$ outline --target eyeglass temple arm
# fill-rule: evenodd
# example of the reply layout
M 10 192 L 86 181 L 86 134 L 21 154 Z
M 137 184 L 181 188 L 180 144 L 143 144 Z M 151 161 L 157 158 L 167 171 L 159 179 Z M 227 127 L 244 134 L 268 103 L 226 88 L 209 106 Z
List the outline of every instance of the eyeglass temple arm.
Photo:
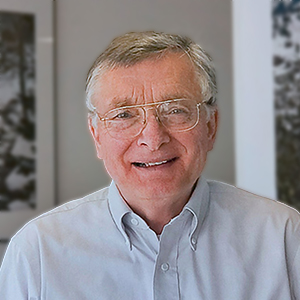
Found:
M 96 115 L 100 121 L 105 121 L 105 118 L 101 117 L 99 113 L 97 111 L 95 107 L 92 108 L 94 109 L 89 109 L 89 112 L 95 114 L 96 114 Z
M 208 104 L 209 106 L 209 103 L 212 99 L 214 97 L 212 97 L 207 100 L 205 100 L 199 103 L 197 103 L 197 107 L 199 107 L 203 104 Z

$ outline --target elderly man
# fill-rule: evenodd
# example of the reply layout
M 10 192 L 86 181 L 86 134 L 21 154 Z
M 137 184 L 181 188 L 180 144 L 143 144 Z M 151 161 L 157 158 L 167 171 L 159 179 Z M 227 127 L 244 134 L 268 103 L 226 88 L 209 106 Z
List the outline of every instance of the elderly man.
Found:
M 209 151 L 213 148 L 218 120 L 215 74 L 210 58 L 197 44 L 185 37 L 153 32 L 129 33 L 115 39 L 98 58 L 89 72 L 87 84 L 87 103 L 89 110 L 89 127 L 95 143 L 98 157 L 103 160 L 107 171 L 113 180 L 109 187 L 78 200 L 67 203 L 31 221 L 12 238 L 1 269 L 0 282 L 1 300 L 36 299 L 66 300 L 71 299 L 128 299 L 132 300 L 213 299 L 231 300 L 236 299 L 275 300 L 300 299 L 300 247 L 299 213 L 280 203 L 262 198 L 222 183 L 205 180 L 201 175 Z

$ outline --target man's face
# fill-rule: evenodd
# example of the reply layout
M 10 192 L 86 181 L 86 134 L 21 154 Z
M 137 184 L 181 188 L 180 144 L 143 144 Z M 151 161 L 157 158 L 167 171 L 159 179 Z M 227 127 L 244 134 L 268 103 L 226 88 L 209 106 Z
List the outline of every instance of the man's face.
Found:
M 212 149 L 215 137 L 217 118 L 216 113 L 207 118 L 206 110 L 201 106 L 199 124 L 191 130 L 183 132 L 170 132 L 155 119 L 155 110 L 148 110 L 147 115 L 147 125 L 138 136 L 131 138 L 114 138 L 109 135 L 104 126 L 103 122 L 98 121 L 98 127 L 94 128 L 90 123 L 90 128 L 95 141 L 98 157 L 102 159 L 109 174 L 115 182 L 125 199 L 130 203 L 130 199 L 180 198 L 189 194 L 204 168 L 207 152 Z M 151 59 L 146 60 L 129 67 L 120 67 L 106 72 L 99 81 L 93 97 L 93 103 L 101 116 L 111 109 L 119 106 L 123 103 L 130 105 L 158 102 L 171 99 L 186 98 L 201 102 L 201 92 L 192 63 L 185 54 L 171 53 L 157 60 Z M 151 163 L 147 167 L 135 163 Z

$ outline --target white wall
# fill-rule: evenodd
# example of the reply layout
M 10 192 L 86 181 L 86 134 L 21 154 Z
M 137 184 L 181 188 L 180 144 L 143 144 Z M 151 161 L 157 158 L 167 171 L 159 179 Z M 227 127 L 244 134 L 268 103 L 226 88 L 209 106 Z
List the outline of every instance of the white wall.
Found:
M 101 163 L 97 160 L 91 138 L 88 133 L 84 102 L 84 87 L 86 74 L 93 61 L 115 36 L 129 31 L 154 30 L 186 34 L 202 44 L 212 56 L 217 67 L 219 88 L 219 104 L 221 112 L 220 128 L 215 149 L 210 156 L 209 162 L 206 172 L 207 176 L 223 180 L 230 183 L 234 183 L 234 166 L 232 84 L 231 7 L 231 0 L 204 0 L 200 1 L 188 0 L 129 0 L 125 1 L 113 0 L 87 0 L 83 1 L 57 0 L 57 120 L 58 124 L 57 143 L 58 158 L 57 167 L 57 174 L 58 200 L 61 202 L 79 197 L 106 185 L 109 181 Z
M 205 172 L 207 177 L 221 180 L 230 183 L 234 183 L 235 172 L 234 159 L 233 115 L 232 77 L 232 47 L 231 0 L 138 0 L 87 0 L 83 1 L 67 0 L 56 0 L 56 82 L 57 86 L 56 99 L 56 154 L 57 160 L 55 164 L 56 169 L 57 203 L 61 203 L 84 195 L 100 188 L 108 184 L 110 180 L 104 170 L 101 162 L 97 159 L 92 140 L 88 132 L 84 98 L 84 89 L 86 73 L 94 60 L 114 37 L 129 31 L 154 30 L 188 35 L 203 46 L 212 55 L 217 68 L 219 91 L 218 99 L 221 114 L 219 131 L 215 148 L 209 158 L 208 165 Z M 0 255 L 4 248 L 0 246 Z

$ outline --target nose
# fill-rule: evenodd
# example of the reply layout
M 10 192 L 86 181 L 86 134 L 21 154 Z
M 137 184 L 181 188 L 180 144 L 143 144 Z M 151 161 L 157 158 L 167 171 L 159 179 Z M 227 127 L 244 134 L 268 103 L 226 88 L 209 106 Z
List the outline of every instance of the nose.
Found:
M 139 146 L 144 146 L 148 147 L 151 151 L 155 151 L 159 149 L 163 144 L 167 144 L 170 140 L 170 136 L 168 131 L 160 122 L 156 114 L 155 110 L 150 109 L 154 112 L 149 113 L 151 112 L 149 111 L 151 110 L 147 110 L 146 118 L 146 122 L 145 126 L 141 132 L 138 137 L 137 142 Z

